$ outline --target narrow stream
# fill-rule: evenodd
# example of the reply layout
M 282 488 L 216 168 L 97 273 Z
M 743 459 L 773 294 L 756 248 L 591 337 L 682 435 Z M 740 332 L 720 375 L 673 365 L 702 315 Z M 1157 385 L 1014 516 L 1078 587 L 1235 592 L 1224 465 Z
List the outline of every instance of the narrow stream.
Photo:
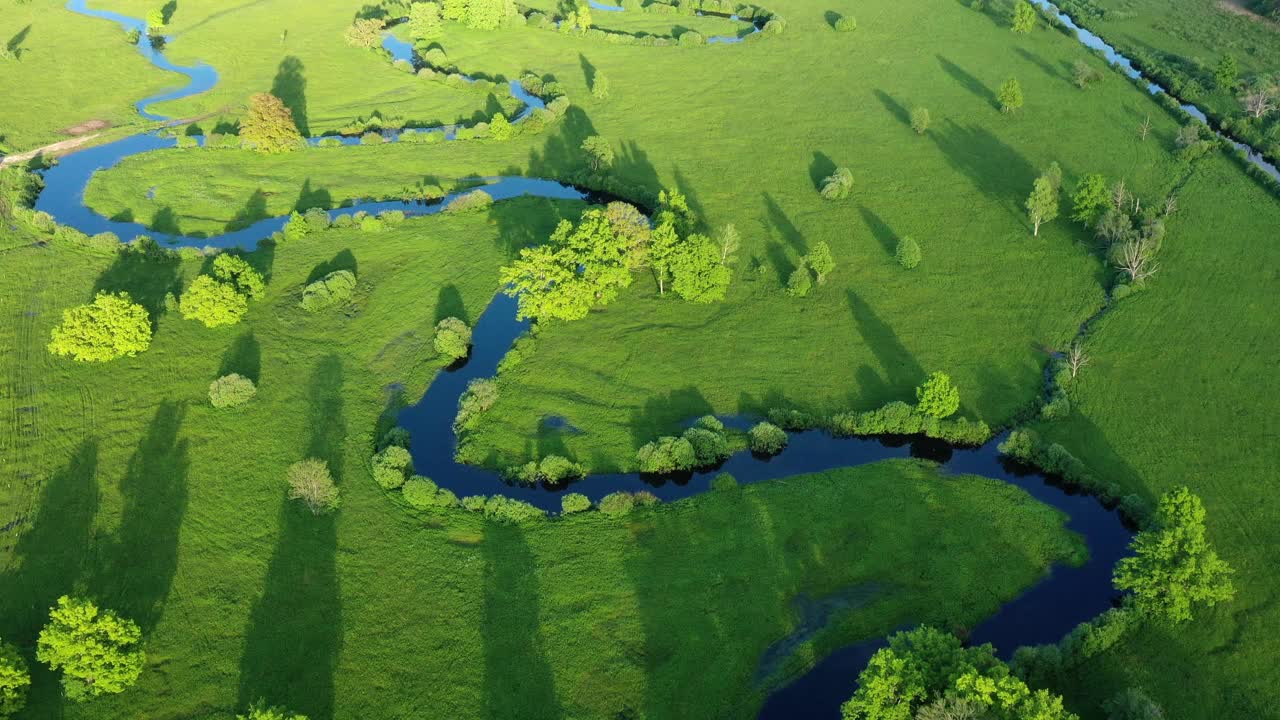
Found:
M 668 502 L 707 491 L 713 475 L 728 471 L 745 484 L 896 458 L 917 457 L 937 462 L 949 473 L 970 473 L 1007 481 L 1068 515 L 1068 528 L 1086 538 L 1091 554 L 1082 567 L 1056 567 L 1040 582 L 973 629 L 973 642 L 992 642 L 1005 657 L 1020 645 L 1055 642 L 1078 624 L 1095 616 L 1112 605 L 1111 571 L 1132 537 L 1117 515 L 1092 498 L 1063 489 L 1041 473 L 1008 461 L 997 453 L 998 437 L 979 448 L 952 448 L 940 442 L 914 438 L 835 438 L 819 432 L 793 433 L 785 452 L 766 460 L 741 452 L 713 471 L 699 472 L 680 478 L 656 478 L 633 474 L 594 475 L 570 487 L 595 499 L 614 491 L 646 489 Z M 454 462 L 455 437 L 452 427 L 459 397 L 473 378 L 491 377 L 511 344 L 529 325 L 515 319 L 515 300 L 499 293 L 475 324 L 473 353 L 462 366 L 439 373 L 419 403 L 400 412 L 399 423 L 410 431 L 415 469 L 460 495 L 501 494 L 554 510 L 559 508 L 561 489 L 507 486 L 495 472 Z M 140 135 L 70 154 L 44 173 L 46 187 L 35 205 L 61 222 L 91 234 L 110 231 L 126 240 L 153 233 L 131 218 L 106 219 L 83 205 L 84 190 L 94 173 L 132 155 L 175 146 L 176 139 L 151 135 Z M 796 680 L 772 693 L 761 711 L 760 718 L 837 717 L 839 705 L 855 691 L 857 674 L 884 640 L 879 638 L 838 649 Z M 484 189 L 498 200 L 524 195 L 563 199 L 591 199 L 587 192 L 552 180 L 517 177 L 493 178 Z M 250 248 L 283 225 L 287 218 L 264 219 L 245 228 L 213 237 L 164 237 L 177 246 Z M 158 50 L 139 47 L 156 65 L 191 77 L 188 87 L 138 102 L 139 112 L 152 119 L 167 119 L 145 111 L 150 104 L 203 92 L 215 84 L 218 75 L 207 64 L 185 69 L 168 63 Z M 436 213 L 442 206 L 393 201 L 358 203 L 330 214 L 397 209 L 413 215 Z M 141 21 L 84 7 L 84 0 L 70 0 L 69 10 L 108 19 L 128 28 L 141 26 Z M 388 35 L 383 45 L 396 57 L 414 61 L 412 47 Z M 731 427 L 746 428 L 752 418 L 723 418 Z M 516 94 L 530 109 L 539 101 Z

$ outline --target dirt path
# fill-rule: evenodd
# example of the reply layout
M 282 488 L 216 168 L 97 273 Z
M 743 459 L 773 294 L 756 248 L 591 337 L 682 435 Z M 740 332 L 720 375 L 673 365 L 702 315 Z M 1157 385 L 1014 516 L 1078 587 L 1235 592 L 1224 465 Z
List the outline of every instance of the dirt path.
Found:
M 1261 23 L 1276 30 L 1280 30 L 1280 24 L 1251 10 L 1244 5 L 1244 0 L 1219 0 L 1217 4 L 1220 9 L 1228 13 L 1245 17 L 1255 22 Z
M 25 162 L 39 155 L 57 155 L 66 153 L 98 137 L 101 133 L 95 133 L 58 142 L 28 151 L 10 155 L 0 158 L 0 167 L 17 163 Z

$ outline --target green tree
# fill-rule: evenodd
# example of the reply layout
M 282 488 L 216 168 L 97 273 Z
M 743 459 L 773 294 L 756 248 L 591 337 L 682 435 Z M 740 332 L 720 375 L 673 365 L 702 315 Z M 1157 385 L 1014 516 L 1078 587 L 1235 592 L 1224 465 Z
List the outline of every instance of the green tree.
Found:
M 680 244 L 680 239 L 676 230 L 674 221 L 669 217 L 665 217 L 651 233 L 649 252 L 649 263 L 659 287 L 660 295 L 664 295 L 666 282 L 670 277 L 673 257 Z
M 837 200 L 846 198 L 851 192 L 854 182 L 852 172 L 847 168 L 839 167 L 831 175 L 823 179 L 820 185 L 820 195 L 827 200 Z
M 162 33 L 166 25 L 165 11 L 163 7 L 158 7 L 148 11 L 146 18 L 146 22 L 149 34 L 155 35 Z
M 714 241 L 704 235 L 694 234 L 684 240 L 670 258 L 669 269 L 673 279 L 671 288 L 685 300 L 700 303 L 710 303 L 723 300 L 731 280 L 731 273 L 721 260 L 721 250 Z
M 752 452 L 763 455 L 774 455 L 782 451 L 788 443 L 788 438 L 786 432 L 774 424 L 767 422 L 759 422 L 748 431 L 749 446 Z
M 504 113 L 499 112 L 494 115 L 489 124 L 489 134 L 492 139 L 499 141 L 506 141 L 511 139 L 514 135 L 514 127 L 508 120 Z
M 942 372 L 933 372 L 923 384 L 916 389 L 917 405 L 917 410 L 923 414 L 941 419 L 951 416 L 958 410 L 960 402 L 960 396 L 958 391 L 953 385 L 949 376 Z
M 1139 688 L 1129 688 L 1117 694 L 1104 704 L 1104 709 L 1107 713 L 1107 720 L 1165 720 L 1166 716 L 1158 704 Z
M 591 93 L 594 98 L 599 101 L 603 101 L 608 99 L 610 95 L 610 85 L 608 77 L 601 71 L 597 70 L 593 78 L 591 86 Z
M 1100 174 L 1091 174 L 1084 177 L 1081 181 L 1072 197 L 1073 207 L 1072 219 L 1087 225 L 1092 225 L 1110 205 L 1111 197 L 1106 177 Z
M 268 93 L 257 93 L 250 98 L 250 105 L 246 116 L 241 123 L 240 136 L 243 142 L 259 152 L 266 153 L 274 153 L 295 150 L 302 146 L 302 139 L 294 120 L 291 110 L 276 96 Z
M 1014 112 L 1023 106 L 1024 100 L 1022 90 L 1020 84 L 1016 78 L 1008 78 L 1000 87 L 998 91 L 998 100 L 1001 106 L 1002 112 L 1009 114 Z
M 697 463 L 695 450 L 688 439 L 674 437 L 663 437 L 658 440 L 646 444 L 637 451 L 637 461 L 640 472 L 655 474 L 663 474 L 692 469 Z
M 256 300 L 261 298 L 265 289 L 265 282 L 261 274 L 254 269 L 241 257 L 224 253 L 214 258 L 212 266 L 212 275 L 220 281 L 231 284 L 236 290 L 250 300 Z
M 1214 76 L 1217 87 L 1221 90 L 1230 92 L 1234 90 L 1239 81 L 1239 68 L 1238 63 L 1234 56 L 1230 55 L 1224 55 L 1219 61 L 1214 70 Z
M 824 241 L 818 241 L 806 257 L 807 266 L 812 269 L 816 276 L 819 284 L 824 283 L 827 276 L 835 269 L 836 264 L 828 244 Z
M 631 281 L 632 240 L 625 234 L 615 232 L 605 210 L 586 211 L 576 226 L 566 220 L 562 220 L 546 245 L 523 249 L 515 262 L 501 269 L 501 280 L 507 286 L 504 292 L 519 298 L 518 317 L 535 317 L 541 320 L 572 320 L 584 318 L 592 306 L 610 303 Z
M 594 26 L 591 9 L 589 3 L 578 3 L 575 12 L 575 23 L 578 29 L 584 31 L 589 29 Z
M 922 135 L 928 130 L 931 120 L 930 114 L 928 109 L 923 107 L 914 107 L 910 112 L 910 124 L 912 128 L 918 135 Z
M 1161 497 L 1156 512 L 1154 528 L 1139 533 L 1130 544 L 1133 555 L 1120 560 L 1114 572 L 1114 583 L 1117 589 L 1132 591 L 1134 606 L 1150 617 L 1176 623 L 1192 619 L 1192 608 L 1197 605 L 1213 606 L 1234 598 L 1234 587 L 1230 579 L 1234 571 L 1213 549 L 1206 538 L 1204 508 L 1199 498 L 1185 487 L 1172 490 Z
M 472 330 L 464 321 L 455 317 L 447 317 L 437 323 L 433 340 L 433 344 L 437 353 L 453 361 L 466 357 L 469 353 L 472 337 Z
M 441 16 L 441 6 L 435 2 L 415 2 L 409 6 L 408 23 L 408 31 L 411 37 L 421 40 L 432 41 L 440 39 L 443 34 L 443 28 Z
M 466 25 L 472 29 L 487 30 L 496 29 L 503 21 L 507 17 L 514 13 L 515 9 L 512 0 L 469 0 L 464 20 Z
M 249 402 L 256 394 L 256 387 L 250 379 L 235 373 L 232 373 L 218 378 L 211 383 L 208 394 L 213 407 L 220 408 L 240 406 Z
M 385 489 L 391 490 L 402 487 L 412 472 L 412 459 L 408 450 L 398 445 L 389 445 L 372 457 L 372 474 L 376 482 Z
M 28 667 L 26 662 L 15 646 L 0 641 L 0 720 L 12 717 L 25 707 L 28 689 L 31 683 Z
M 442 12 L 444 19 L 461 21 L 468 15 L 468 0 L 443 0 Z
M 264 704 L 259 703 L 251 707 L 246 715 L 236 715 L 237 720 L 309 720 L 306 716 L 299 714 L 293 713 L 281 707 L 269 707 Z
M 800 298 L 806 297 L 812 288 L 812 273 L 806 262 L 803 258 L 799 265 L 793 270 L 789 276 L 784 290 L 787 295 L 791 297 Z
M 593 171 L 597 172 L 612 165 L 615 156 L 612 148 L 606 140 L 599 136 L 589 136 L 581 143 L 581 148 L 587 155 L 589 165 Z
M 1037 18 L 1037 13 L 1030 3 L 1025 0 L 1019 0 L 1014 9 L 1012 20 L 1012 29 L 1016 32 L 1024 34 L 1029 33 L 1034 29 Z
M 287 470 L 286 478 L 289 499 L 301 500 L 314 515 L 320 515 L 337 508 L 340 503 L 339 492 L 325 461 L 313 458 L 309 458 L 293 464 Z
M 1042 176 L 1034 182 L 1033 189 L 1025 204 L 1029 218 L 1033 225 L 1033 235 L 1038 237 L 1038 230 L 1042 223 L 1051 221 L 1058 216 L 1059 208 L 1059 194 L 1050 177 Z
M 902 237 L 897 244 L 895 252 L 895 258 L 902 267 L 906 269 L 912 269 L 918 266 L 922 259 L 922 254 L 921 249 L 917 242 L 913 239 L 909 237 Z
M 134 621 L 121 618 L 111 611 L 102 611 L 90 601 L 62 596 L 50 613 L 50 622 L 42 629 L 37 642 L 37 659 L 62 672 L 62 686 L 67 697 L 78 702 L 102 695 L 120 693 L 135 683 L 143 668 L 145 657 L 140 647 L 141 631 Z
M 354 47 L 373 48 L 380 44 L 385 23 L 383 19 L 373 18 L 357 18 L 344 34 L 346 43 Z
M 236 287 L 230 283 L 220 282 L 210 276 L 202 275 L 195 278 L 181 297 L 179 306 L 183 319 L 199 320 L 209 327 L 217 327 L 234 324 L 240 321 L 248 310 L 248 301 L 246 296 L 237 291 Z
M 70 356 L 80 362 L 103 362 L 127 356 L 131 357 L 148 349 L 153 333 L 146 310 L 134 302 L 128 293 L 99 293 L 92 303 L 64 310 L 62 323 L 53 329 L 48 351 L 57 355 Z

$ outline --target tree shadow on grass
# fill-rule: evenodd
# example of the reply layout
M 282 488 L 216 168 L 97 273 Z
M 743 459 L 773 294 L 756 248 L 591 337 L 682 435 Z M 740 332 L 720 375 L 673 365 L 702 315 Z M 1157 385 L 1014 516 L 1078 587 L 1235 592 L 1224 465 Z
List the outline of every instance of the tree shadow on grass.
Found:
M 1038 173 L 1020 153 L 1005 143 L 985 127 L 974 125 L 962 126 L 953 122 L 949 122 L 928 134 L 944 154 L 951 166 L 967 175 L 977 190 L 996 201 L 1023 225 L 1027 224 L 1019 202 L 1030 189 Z
M 305 283 L 309 284 L 323 278 L 331 273 L 342 270 L 348 271 L 358 276 L 358 262 L 353 253 L 350 249 L 343 249 L 332 258 L 316 265 L 309 274 Z
M 296 125 L 301 134 L 305 136 L 310 135 L 307 112 L 305 66 L 299 58 L 291 55 L 284 58 L 280 63 L 270 93 L 278 97 L 291 112 Z
M 891 327 L 863 300 L 853 290 L 846 290 L 846 298 L 856 326 L 866 346 L 870 348 L 878 360 L 887 379 L 887 383 L 901 391 L 912 388 L 925 379 L 925 372 Z
M 156 319 L 165 312 L 165 294 L 179 291 L 178 278 L 181 262 L 176 254 L 162 251 L 153 243 L 137 242 L 129 245 L 122 245 L 117 252 L 115 260 L 96 280 L 93 292 L 127 292 L 134 301 L 145 308 L 155 324 Z
M 993 108 L 999 109 L 999 104 L 995 94 L 977 78 L 941 55 L 937 55 L 938 60 L 945 72 L 955 80 L 964 88 Z
M 594 89 L 594 85 L 597 73 L 596 67 L 580 52 L 577 56 L 584 75 L 585 84 L 589 90 Z
M 238 211 L 230 222 L 226 225 L 225 230 L 230 232 L 245 228 L 260 220 L 270 217 L 267 208 L 266 193 L 259 187 L 250 196 L 243 207 Z
M 879 215 L 865 206 L 860 206 L 859 211 L 873 236 L 881 245 L 886 253 L 891 257 L 895 256 L 897 244 L 899 237 Z
M 260 379 L 261 363 L 261 349 L 254 333 L 250 330 L 237 337 L 222 357 L 218 373 L 219 377 L 234 373 L 247 378 L 258 384 Z
M 310 178 L 306 178 L 301 188 L 293 210 L 299 212 L 304 212 L 309 209 L 316 208 L 328 210 L 333 207 L 331 192 L 323 188 L 312 189 Z
M 149 226 L 154 232 L 166 235 L 181 235 L 181 231 L 176 212 L 171 207 L 167 206 L 157 210 L 153 215 Z
M 159 623 L 177 569 L 180 531 L 188 503 L 188 442 L 177 438 L 186 412 L 180 403 L 165 401 L 160 404 L 143 438 L 129 461 L 119 487 L 123 503 L 120 527 L 91 583 L 94 593 L 107 606 L 136 621 L 146 634 Z
M 462 297 L 456 285 L 452 283 L 448 283 L 441 287 L 438 293 L 435 309 L 435 322 L 438 323 L 446 317 L 455 317 L 469 324 L 470 322 Z
M 1018 47 L 1014 50 L 1020 57 L 1037 67 L 1050 77 L 1056 80 L 1071 82 L 1071 77 L 1062 73 L 1059 69 L 1040 56 L 1022 47 Z
M 9 39 L 6 45 L 7 51 L 15 58 L 20 59 L 24 52 L 21 46 L 30 33 L 32 26 L 28 24 Z
M 11 571 L 0 577 L 0 638 L 26 646 L 33 645 L 50 609 L 61 595 L 73 593 L 84 572 L 94 523 L 100 501 L 97 477 L 99 450 L 97 440 L 85 440 L 76 449 L 66 466 L 52 473 L 44 483 L 36 516 L 20 526 L 24 530 L 12 552 Z
M 809 170 L 809 174 L 811 182 L 814 188 L 819 188 L 823 180 L 833 174 L 837 168 L 836 163 L 827 155 L 820 151 L 814 151 Z M 766 198 L 770 197 L 766 193 Z
M 534 558 L 520 528 L 490 522 L 486 527 L 482 547 L 485 562 L 482 635 L 484 639 L 484 717 L 494 720 L 517 718 L 524 720 L 549 720 L 564 716 L 556 695 L 552 669 L 544 651 L 539 616 L 539 591 Z
M 713 409 L 700 390 L 693 386 L 688 386 L 668 392 L 664 395 L 654 395 L 646 400 L 643 407 L 632 412 L 629 424 L 633 438 L 633 445 L 637 449 L 660 436 L 678 434 L 679 425 L 687 420 L 712 413 Z
M 344 370 L 342 362 L 337 355 L 331 354 L 319 361 L 310 378 L 308 405 L 309 409 L 308 417 L 311 434 L 303 457 L 322 459 L 327 462 L 335 480 L 341 481 L 344 456 L 343 447 L 346 436 L 346 427 L 343 407 L 342 390 L 344 382 Z
M 911 122 L 909 110 L 898 102 L 891 96 L 882 90 L 877 89 L 872 92 L 881 103 L 897 121 L 904 125 L 909 126 Z
M 531 150 L 527 165 L 530 177 L 566 177 L 587 168 L 587 160 L 581 149 L 582 142 L 588 137 L 598 134 L 586 113 L 580 108 L 574 106 L 569 108 L 562 120 L 556 126 L 559 131 L 545 141 L 542 151 Z

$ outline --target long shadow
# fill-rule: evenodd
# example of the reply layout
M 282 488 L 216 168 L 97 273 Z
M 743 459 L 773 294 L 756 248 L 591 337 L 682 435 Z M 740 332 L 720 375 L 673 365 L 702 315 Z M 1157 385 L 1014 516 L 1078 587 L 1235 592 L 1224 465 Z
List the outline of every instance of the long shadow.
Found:
M 837 168 L 836 163 L 827 155 L 820 151 L 814 151 L 809 170 L 809 174 L 812 185 L 816 188 L 820 187 L 822 180 L 832 175 Z
M 251 330 L 237 337 L 222 357 L 218 373 L 219 377 L 234 373 L 252 380 L 255 384 L 259 383 L 261 368 L 261 351 L 260 344 Z
M 910 113 L 908 109 L 896 101 L 892 96 L 880 89 L 877 89 L 872 92 L 880 102 L 891 114 L 896 120 L 904 125 L 910 126 Z
M 306 136 L 310 134 L 307 109 L 305 67 L 301 60 L 295 56 L 290 55 L 285 57 L 279 64 L 276 76 L 274 77 L 270 93 L 278 97 L 291 112 L 300 133 Z
M 635 141 L 627 141 L 623 145 L 615 160 L 614 171 L 616 175 L 635 187 L 646 189 L 648 194 L 656 195 L 657 190 L 660 186 L 660 180 L 657 172 L 645 151 L 641 149 Z
M 466 311 L 465 304 L 457 287 L 452 283 L 448 283 L 439 290 L 436 303 L 434 316 L 437 323 L 441 320 L 448 317 L 455 317 L 469 324 L 470 320 Z
M 888 255 L 894 255 L 899 237 L 879 215 L 865 206 L 860 206 L 859 211 L 872 234 L 882 246 Z
M 313 516 L 302 504 L 284 499 L 282 493 L 279 517 L 280 533 L 263 582 L 263 594 L 251 610 L 240 667 L 238 706 L 243 708 L 256 701 L 283 705 L 314 720 L 333 718 L 335 673 L 342 642 L 342 616 L 336 565 L 336 520 L 332 514 Z
M 170 24 L 178 6 L 177 0 L 170 0 L 161 7 L 161 10 L 164 24 L 169 25 Z
M 316 265 L 309 274 L 306 281 L 308 284 L 322 278 L 331 273 L 341 270 L 346 270 L 358 276 L 358 262 L 350 249 L 343 249 L 332 258 Z
M 888 384 L 902 390 L 913 387 L 925 379 L 925 372 L 915 359 L 913 355 L 900 341 L 890 325 L 884 322 L 875 311 L 852 290 L 846 290 L 846 296 L 854 321 L 867 347 L 871 349 L 886 375 Z
M 580 52 L 578 56 L 580 65 L 583 71 L 585 83 L 588 88 L 593 90 L 597 71 L 596 67 Z
M 808 252 L 808 248 L 802 234 L 789 217 L 781 208 L 770 193 L 764 192 L 762 196 L 765 204 L 766 218 L 782 239 L 796 252 L 802 255 Z
M 484 670 L 484 717 L 494 719 L 550 720 L 564 716 L 555 692 L 553 672 L 542 647 L 539 614 L 539 591 L 533 555 L 519 528 L 490 522 L 486 527 L 482 548 L 485 565 L 483 606 Z
M 333 200 L 330 192 L 324 188 L 312 189 L 310 178 L 306 178 L 294 207 L 295 211 L 300 212 L 315 208 L 328 210 L 333 207 Z
M 22 29 L 9 39 L 6 45 L 7 51 L 16 58 L 20 58 L 23 53 L 21 46 L 30 33 L 32 26 L 29 24 Z
M 341 391 L 344 381 L 344 370 L 341 359 L 335 354 L 329 354 L 318 363 L 310 378 L 308 405 L 309 409 L 308 416 L 311 434 L 304 452 L 304 457 L 316 458 L 326 461 L 335 480 L 341 482 L 344 443 L 346 436 L 346 425 Z
M 45 483 L 40 496 L 37 515 L 19 526 L 23 529 L 12 553 L 11 571 L 0 578 L 0 637 L 23 646 L 33 645 L 51 607 L 59 596 L 72 593 L 84 573 L 94 522 L 100 503 L 97 476 L 99 450 L 97 440 L 85 440 L 77 448 L 65 467 L 53 472 Z
M 243 207 L 239 210 L 225 228 L 228 232 L 242 229 L 270 216 L 267 210 L 266 193 L 259 187 L 250 196 Z
M 1038 173 L 1022 155 L 993 134 L 989 129 L 976 125 L 962 126 L 953 122 L 948 122 L 943 126 L 927 134 L 937 145 L 953 168 L 965 174 L 979 191 L 997 201 L 1022 223 L 1026 223 L 1021 207 L 1021 200 L 1027 193 Z
M 1014 48 L 1020 57 L 1041 69 L 1046 74 L 1052 78 L 1058 80 L 1070 82 L 1071 80 L 1070 76 L 1063 74 L 1059 69 L 1036 54 L 1021 47 Z
M 165 295 L 178 290 L 178 274 L 181 262 L 176 254 L 161 251 L 154 243 L 137 242 L 120 248 L 113 263 L 97 278 L 92 292 L 127 292 L 135 302 L 143 306 L 152 318 L 153 323 L 165 310 L 164 301 Z
M 644 406 L 633 411 L 628 424 L 631 429 L 634 445 L 637 449 L 660 436 L 677 434 L 680 423 L 692 418 L 712 413 L 711 405 L 699 390 L 693 385 L 673 390 L 664 395 L 653 395 L 645 401 Z
M 995 109 L 1000 107 L 995 94 L 984 84 L 980 80 L 941 55 L 936 55 L 945 72 L 958 82 L 967 90 Z
M 581 144 L 586 137 L 598 134 L 587 114 L 575 105 L 569 109 L 558 125 L 558 132 L 547 138 L 541 151 L 531 150 L 527 165 L 530 176 L 541 177 L 567 177 L 586 168 L 587 161 L 581 149 Z
M 177 569 L 180 531 L 188 503 L 188 441 L 178 439 L 186 408 L 177 402 L 165 401 L 160 404 L 143 438 L 128 463 L 119 487 L 123 502 L 121 525 L 108 553 L 108 559 L 96 572 L 91 586 L 106 605 L 135 620 L 145 632 L 154 628 L 160 619 Z
M 158 233 L 166 235 L 178 235 L 182 234 L 177 214 L 171 207 L 167 206 L 157 210 L 153 215 L 150 224 L 151 229 Z

